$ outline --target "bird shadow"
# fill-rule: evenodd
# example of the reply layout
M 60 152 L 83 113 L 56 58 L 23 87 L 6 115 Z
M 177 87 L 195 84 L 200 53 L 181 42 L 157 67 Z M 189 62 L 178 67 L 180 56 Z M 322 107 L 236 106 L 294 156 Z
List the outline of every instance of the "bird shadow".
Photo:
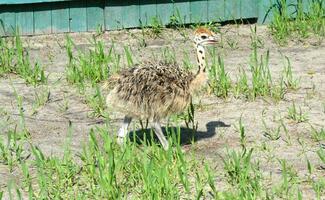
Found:
M 190 144 L 194 142 L 208 138 L 210 138 L 216 135 L 216 130 L 217 128 L 226 127 L 230 127 L 230 125 L 223 123 L 225 122 L 219 121 L 211 121 L 206 124 L 206 131 L 196 131 L 193 129 L 185 127 L 162 127 L 162 130 L 165 136 L 172 136 L 173 140 L 175 135 L 180 145 L 185 145 Z M 154 142 L 158 144 L 160 144 L 158 138 L 150 128 L 146 128 L 148 129 L 140 129 L 133 131 L 128 134 L 128 136 L 131 142 L 135 142 L 139 144 L 143 144 L 145 141 L 145 143 L 151 145 L 153 141 Z

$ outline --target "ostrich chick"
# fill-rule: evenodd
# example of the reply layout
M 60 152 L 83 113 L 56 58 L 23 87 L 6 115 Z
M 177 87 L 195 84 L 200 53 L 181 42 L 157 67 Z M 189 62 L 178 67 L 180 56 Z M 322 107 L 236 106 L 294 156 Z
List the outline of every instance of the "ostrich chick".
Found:
M 148 119 L 152 128 L 159 139 L 164 149 L 168 149 L 168 142 L 163 134 L 160 123 L 160 120 L 174 114 L 184 111 L 191 101 L 191 95 L 193 91 L 201 87 L 207 82 L 207 78 L 204 46 L 217 43 L 215 34 L 209 30 L 201 27 L 194 32 L 194 42 L 197 54 L 198 70 L 196 73 L 187 72 L 178 66 L 160 63 L 156 64 L 150 63 L 143 66 L 139 66 L 124 70 L 115 78 L 113 88 L 106 98 L 106 102 L 108 106 L 125 113 L 124 121 L 118 132 L 118 143 L 122 143 L 128 132 L 128 128 L 132 118 L 144 119 Z

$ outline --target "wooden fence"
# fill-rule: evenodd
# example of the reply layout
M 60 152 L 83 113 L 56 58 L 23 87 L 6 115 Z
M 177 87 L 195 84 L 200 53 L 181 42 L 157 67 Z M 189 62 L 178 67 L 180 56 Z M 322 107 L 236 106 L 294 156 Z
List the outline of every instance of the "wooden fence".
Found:
M 260 22 L 267 21 L 270 17 L 267 12 L 273 0 L 197 0 L 193 1 L 177 0 L 128 0 L 124 1 L 114 0 L 0 0 L 0 21 L 2 25 L 0 28 L 0 34 L 3 35 L 11 34 L 14 29 L 18 28 L 20 32 L 25 35 L 72 32 L 93 31 L 100 27 L 105 30 L 114 30 L 122 28 L 130 28 L 150 25 L 154 19 L 159 22 L 165 25 L 174 22 L 186 24 L 188 23 L 209 22 L 220 22 L 230 20 L 239 19 L 256 18 Z M 286 0 L 290 3 L 296 3 L 298 0 Z M 308 0 L 304 0 L 307 7 Z

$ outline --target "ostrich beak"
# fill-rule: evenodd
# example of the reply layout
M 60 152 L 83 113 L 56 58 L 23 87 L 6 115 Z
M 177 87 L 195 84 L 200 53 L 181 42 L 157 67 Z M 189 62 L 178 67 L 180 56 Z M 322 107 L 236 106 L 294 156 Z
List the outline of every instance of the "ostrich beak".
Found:
M 202 40 L 202 45 L 214 45 L 218 42 L 216 38 L 212 36 L 209 37 L 209 38 L 203 41 Z

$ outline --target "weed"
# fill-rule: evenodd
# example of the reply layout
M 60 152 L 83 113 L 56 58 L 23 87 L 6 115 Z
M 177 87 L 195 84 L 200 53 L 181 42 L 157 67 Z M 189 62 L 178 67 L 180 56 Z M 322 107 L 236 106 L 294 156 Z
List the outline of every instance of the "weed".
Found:
M 229 75 L 226 73 L 223 58 L 219 55 L 217 60 L 216 61 L 216 56 L 212 56 L 212 63 L 210 67 L 208 72 L 209 80 L 209 84 L 210 88 L 215 95 L 221 97 L 226 98 L 228 95 L 230 91 L 231 85 L 231 81 Z M 214 55 L 216 54 L 214 48 L 211 54 Z
M 25 118 L 23 108 L 22 96 L 18 95 L 18 94 L 15 88 L 13 88 L 14 94 L 16 97 L 17 105 L 19 112 L 19 122 L 14 122 L 17 124 L 12 128 L 10 127 L 7 131 L 6 129 L 4 133 L 7 137 L 6 143 L 3 137 L 0 136 L 0 163 L 1 163 L 8 166 L 10 171 L 13 171 L 15 166 L 27 159 L 30 155 L 26 149 L 26 144 L 27 140 L 29 137 L 29 133 L 26 127 L 25 120 Z
M 291 63 L 288 57 L 285 56 L 286 62 L 287 60 L 287 65 L 285 65 L 283 72 L 283 80 L 285 85 L 287 89 L 297 90 L 299 87 L 300 80 L 296 78 L 293 77 L 292 68 Z
M 248 151 L 245 149 L 243 149 L 242 152 L 231 151 L 231 152 L 227 151 L 227 158 L 223 160 L 225 170 L 227 174 L 228 180 L 229 183 L 236 186 L 239 196 L 245 199 L 254 199 L 258 197 L 261 193 L 261 175 L 259 171 L 259 164 L 252 163 L 251 159 L 253 148 Z
M 303 113 L 301 108 L 300 106 L 297 110 L 297 108 L 294 102 L 292 102 L 292 107 L 291 105 L 288 109 L 288 116 L 287 116 L 288 118 L 293 120 L 297 123 L 305 122 L 308 121 L 308 118 L 306 113 Z
M 37 113 L 38 112 L 37 110 L 41 107 L 45 105 L 50 99 L 50 94 L 51 96 L 50 90 L 47 88 L 42 88 L 38 91 L 35 91 L 34 101 L 33 102 L 32 108 L 33 112 L 32 110 L 32 115 Z
M 316 194 L 317 200 L 321 200 L 325 193 L 325 179 L 322 177 L 321 177 L 317 180 L 313 181 L 312 187 Z
M 264 58 L 263 54 L 260 56 L 260 60 L 258 60 L 258 56 L 256 48 L 252 51 L 254 52 L 251 54 L 250 64 L 250 68 L 252 76 L 252 97 L 255 98 L 258 96 L 267 96 L 271 94 L 272 83 L 272 79 L 269 67 L 269 52 L 268 50 Z
M 235 85 L 233 90 L 234 94 L 235 97 L 238 98 L 242 95 L 246 98 L 250 97 L 249 96 L 250 89 L 249 88 L 247 75 L 245 71 L 241 66 L 239 69 L 239 77 L 237 77 L 237 81 Z
M 288 39 L 292 36 L 297 35 L 301 38 L 305 38 L 310 36 L 310 32 L 315 35 L 321 38 L 325 35 L 325 21 L 324 17 L 325 11 L 323 7 L 323 1 L 314 0 L 309 3 L 309 8 L 306 12 L 303 8 L 303 1 L 297 0 L 297 4 L 288 4 L 288 0 L 278 0 L 273 6 L 273 19 L 269 27 L 276 40 L 280 44 L 286 44 Z M 295 12 L 289 13 L 289 8 L 295 8 Z
M 134 62 L 132 56 L 133 58 L 131 51 L 129 47 L 125 46 L 124 45 L 124 50 L 126 57 L 126 62 L 127 60 L 128 67 L 130 67 L 134 66 Z
M 250 27 L 251 35 L 250 33 L 251 47 L 252 49 L 261 48 L 264 46 L 264 43 L 260 37 L 259 39 L 259 36 L 257 34 L 257 26 L 255 25 L 253 29 L 252 26 Z
M 239 48 L 238 45 L 238 41 L 236 39 L 228 38 L 226 41 L 229 47 L 233 50 L 235 50 Z
M 323 163 L 324 165 L 325 163 L 325 152 L 321 147 L 317 152 L 317 154 Z
M 317 142 L 325 141 L 325 129 L 323 127 L 318 130 L 314 127 L 311 124 L 311 138 Z
M 170 21 L 168 25 L 169 27 L 176 28 L 185 28 L 184 21 L 185 23 L 185 19 L 181 17 L 181 13 L 180 13 L 179 9 L 176 9 L 173 15 L 171 16 L 170 17 Z
M 150 29 L 152 33 L 155 37 L 159 37 L 160 36 L 162 32 L 163 26 L 162 22 L 159 17 L 156 16 L 151 18 L 151 24 L 150 22 L 151 28 L 152 29 Z
M 32 67 L 28 53 L 24 48 L 20 36 L 17 31 L 13 37 L 5 38 L 0 38 L 0 76 L 3 76 L 4 74 L 11 73 L 16 74 L 25 80 L 27 84 L 35 85 L 47 83 L 47 78 L 43 69 L 37 62 Z
M 66 77 L 68 82 L 76 84 L 83 90 L 86 83 L 89 82 L 94 86 L 95 84 L 108 78 L 108 76 L 114 73 L 120 69 L 120 56 L 115 54 L 114 49 L 114 45 L 109 49 L 108 55 L 104 51 L 105 47 L 102 41 L 98 41 L 94 35 L 93 37 L 92 44 L 94 45 L 94 49 L 89 49 L 89 53 L 83 53 L 79 50 L 77 57 L 75 57 L 73 52 L 74 44 L 71 38 L 68 35 L 66 38 L 66 50 L 69 58 L 69 62 L 66 68 Z M 127 55 L 127 61 L 131 64 L 133 63 L 130 52 L 126 49 Z M 111 68 L 107 67 L 112 64 Z
M 62 101 L 62 103 L 58 103 L 59 107 L 59 110 L 62 112 L 64 112 L 68 110 L 69 108 L 69 101 L 65 93 Z
M 292 198 L 292 189 L 297 185 L 298 181 L 298 176 L 296 170 L 290 165 L 288 165 L 286 160 L 282 159 L 281 160 L 279 159 L 278 161 L 281 166 L 282 181 L 276 190 L 276 194 L 281 198 Z
M 189 54 L 186 52 L 183 57 L 184 57 L 183 60 L 183 68 L 184 68 L 189 71 L 191 71 L 194 67 L 194 66 L 190 60 Z
M 285 93 L 285 86 L 282 80 L 278 84 L 272 80 L 269 63 L 269 51 L 267 51 L 265 55 L 259 55 L 257 50 L 258 44 L 257 39 L 252 36 L 251 45 L 253 49 L 250 57 L 249 68 L 250 70 L 251 80 L 248 80 L 248 76 L 243 67 L 239 67 L 239 74 L 237 77 L 237 83 L 233 87 L 234 96 L 238 98 L 238 97 L 243 96 L 247 98 L 254 99 L 260 96 L 268 96 L 274 98 L 275 100 L 279 100 L 283 98 Z
M 242 116 L 241 116 L 238 123 L 238 126 L 235 126 L 236 130 L 240 135 L 240 144 L 243 149 L 247 148 L 246 147 L 246 142 L 247 144 L 246 137 L 245 128 L 242 122 Z
M 140 25 L 141 31 L 141 36 L 142 37 L 138 38 L 140 48 L 141 47 L 146 47 L 147 45 L 146 39 L 144 38 L 146 38 L 146 34 L 145 27 L 142 26 L 142 24 Z
M 277 140 L 281 137 L 280 132 L 281 134 L 281 130 L 282 124 L 278 125 L 276 128 L 272 128 L 268 127 L 264 119 L 262 119 L 262 121 L 264 128 L 263 135 L 269 139 L 272 140 Z
M 0 163 L 1 163 L 8 166 L 10 171 L 13 171 L 14 167 L 29 157 L 28 151 L 25 150 L 25 146 L 26 140 L 28 136 L 24 131 L 20 130 L 21 129 L 17 126 L 13 129 L 8 130 L 7 135 L 7 139 L 6 144 L 2 139 L 2 137 L 0 137 Z
M 250 57 L 249 68 L 250 72 L 249 76 L 243 67 L 239 67 L 239 74 L 236 78 L 237 80 L 235 84 L 233 84 L 228 74 L 225 70 L 223 59 L 220 54 L 216 60 L 216 52 L 214 48 L 210 53 L 212 60 L 211 65 L 208 72 L 209 82 L 209 90 L 217 96 L 227 98 L 231 91 L 236 98 L 243 97 L 255 100 L 258 97 L 271 97 L 275 100 L 279 100 L 283 99 L 285 94 L 288 89 L 292 89 L 296 90 L 299 86 L 299 80 L 293 77 L 292 68 L 289 59 L 286 57 L 288 63 L 283 70 L 283 74 L 279 82 L 273 81 L 272 76 L 270 71 L 269 60 L 269 50 L 263 55 L 259 55 L 257 50 L 258 46 L 258 39 L 254 38 L 252 41 L 251 45 L 253 49 Z M 247 77 L 251 77 L 250 79 Z
M 35 159 L 32 163 L 28 162 L 21 163 L 21 168 L 23 176 L 24 184 L 17 186 L 18 190 L 28 191 L 30 197 L 35 198 L 60 198 L 67 199 L 71 198 L 92 199 L 110 198 L 111 199 L 121 199 L 129 197 L 140 199 L 172 199 L 187 198 L 191 199 L 195 197 L 207 198 L 207 184 L 214 189 L 214 193 L 217 194 L 210 168 L 205 163 L 202 168 L 197 161 L 183 154 L 179 145 L 179 130 L 172 138 L 176 139 L 171 141 L 175 146 L 174 150 L 171 148 L 167 151 L 160 148 L 153 141 L 149 147 L 145 142 L 140 150 L 135 143 L 127 141 L 124 148 L 120 148 L 108 134 L 106 129 L 97 127 L 91 130 L 89 136 L 89 141 L 78 155 L 81 160 L 77 161 L 73 158 L 68 138 L 64 148 L 65 149 L 62 157 L 46 156 L 38 146 L 31 145 L 31 150 Z M 36 179 L 31 179 L 31 171 Z M 192 192 L 191 188 L 196 188 L 196 192 Z M 69 136 L 73 129 L 69 128 Z
M 98 85 L 96 85 L 94 94 L 92 95 L 87 96 L 86 103 L 91 107 L 93 111 L 91 115 L 95 117 L 104 116 L 104 111 L 106 107 L 105 99 L 102 95 L 100 89 Z
M 276 9 L 273 10 L 273 19 L 270 25 L 270 28 L 272 32 L 277 40 L 282 42 L 286 42 L 286 39 L 289 35 L 292 27 L 288 25 L 290 22 L 290 16 L 289 16 L 287 7 L 286 0 L 281 0 L 277 2 Z
M 162 57 L 163 61 L 164 62 L 170 64 L 176 65 L 175 64 L 177 63 L 176 59 L 176 55 L 174 50 L 167 47 L 165 48 L 164 48 L 162 53 L 163 59 Z
M 187 114 L 184 119 L 185 124 L 187 128 L 192 128 L 190 129 L 194 131 L 195 132 L 196 132 L 198 128 L 198 123 L 195 119 L 195 108 L 193 103 L 191 102 L 189 107 L 188 108 Z
M 281 120 L 280 122 L 284 132 L 285 136 L 284 138 L 283 136 L 283 140 L 289 145 L 291 145 L 292 144 L 291 139 L 291 137 L 287 128 L 282 119 Z

